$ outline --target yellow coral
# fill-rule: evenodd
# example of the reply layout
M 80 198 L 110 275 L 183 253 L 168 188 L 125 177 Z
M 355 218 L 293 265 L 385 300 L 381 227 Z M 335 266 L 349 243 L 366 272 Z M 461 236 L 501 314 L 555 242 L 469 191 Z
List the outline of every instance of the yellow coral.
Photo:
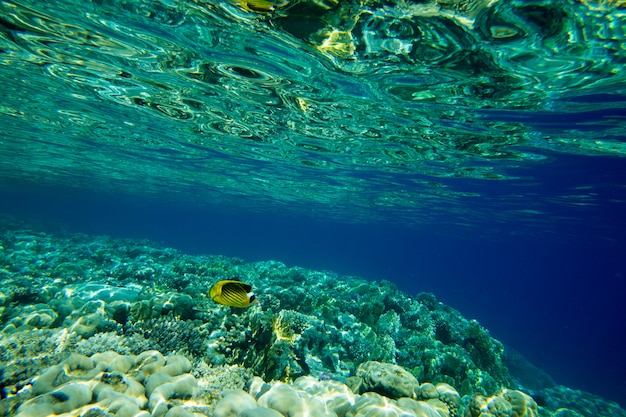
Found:
M 284 340 L 293 343 L 300 338 L 303 331 L 310 327 L 309 321 L 309 317 L 293 310 L 283 310 L 276 316 L 275 316 L 272 322 L 272 329 L 277 341 Z
M 493 396 L 487 398 L 481 395 L 475 395 L 470 402 L 466 411 L 466 416 L 476 417 L 483 416 L 510 417 L 537 417 L 539 416 L 536 402 L 529 395 L 517 390 L 505 389 L 497 395 Z
M 532 397 L 520 391 L 505 389 L 502 393 L 502 397 L 508 401 L 512 406 L 513 417 L 538 417 L 538 412 L 537 405 Z

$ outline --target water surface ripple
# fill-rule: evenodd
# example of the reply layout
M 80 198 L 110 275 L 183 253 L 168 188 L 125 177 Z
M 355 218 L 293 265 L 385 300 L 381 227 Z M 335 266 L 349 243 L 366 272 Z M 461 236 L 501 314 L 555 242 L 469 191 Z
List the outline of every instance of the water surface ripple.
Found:
M 424 2 L 332 1 L 223 2 L 150 0 L 48 1 L 0 1 L 0 81 L 3 91 L 0 113 L 1 146 L 0 177 L 4 183 L 38 183 L 161 195 L 243 206 L 310 210 L 323 216 L 369 222 L 384 217 L 408 225 L 438 220 L 465 223 L 525 221 L 542 228 L 571 215 L 556 214 L 552 207 L 584 207 L 602 204 L 595 182 L 568 184 L 547 195 L 536 189 L 538 172 L 563 156 L 624 157 L 626 109 L 626 9 L 621 1 L 428 1 Z

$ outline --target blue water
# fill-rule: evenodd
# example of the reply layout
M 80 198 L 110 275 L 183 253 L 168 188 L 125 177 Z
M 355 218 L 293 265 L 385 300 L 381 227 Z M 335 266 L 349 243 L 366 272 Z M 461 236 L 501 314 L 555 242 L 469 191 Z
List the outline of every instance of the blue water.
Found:
M 485 326 L 496 337 L 551 374 L 558 383 L 593 392 L 626 405 L 626 302 L 626 58 L 625 9 L 612 2 L 575 1 L 445 2 L 407 2 L 279 2 L 276 8 L 250 9 L 247 2 L 120 0 L 66 2 L 21 0 L 0 2 L 0 212 L 45 222 L 54 230 L 147 239 L 194 254 L 221 254 L 252 260 L 274 259 L 293 265 L 394 282 L 411 296 L 426 290 Z

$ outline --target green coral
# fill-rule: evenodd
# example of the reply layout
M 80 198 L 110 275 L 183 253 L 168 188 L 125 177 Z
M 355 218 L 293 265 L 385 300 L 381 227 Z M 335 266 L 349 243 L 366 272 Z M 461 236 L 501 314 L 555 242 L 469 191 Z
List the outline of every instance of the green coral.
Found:
M 378 333 L 386 334 L 392 337 L 397 337 L 401 329 L 401 323 L 399 314 L 393 310 L 389 310 L 379 317 L 377 324 Z
M 626 412 L 614 402 L 605 400 L 599 396 L 586 392 L 572 389 L 562 386 L 553 387 L 531 392 L 534 399 L 541 404 L 542 410 L 553 412 L 555 417 L 626 417 Z
M 145 321 L 139 321 L 135 323 L 129 323 L 124 327 L 123 334 L 136 340 L 136 347 L 131 347 L 130 352 L 135 354 L 144 350 L 157 350 L 166 354 L 177 353 L 184 353 L 194 357 L 203 357 L 206 350 L 206 329 L 201 326 L 200 322 L 186 321 L 171 317 L 166 318 L 152 319 Z
M 477 368 L 484 370 L 495 380 L 508 378 L 507 371 L 503 364 L 504 347 L 500 342 L 492 338 L 486 329 L 479 325 L 477 321 L 471 320 L 467 326 L 466 335 L 467 335 L 462 345 L 469 354 Z

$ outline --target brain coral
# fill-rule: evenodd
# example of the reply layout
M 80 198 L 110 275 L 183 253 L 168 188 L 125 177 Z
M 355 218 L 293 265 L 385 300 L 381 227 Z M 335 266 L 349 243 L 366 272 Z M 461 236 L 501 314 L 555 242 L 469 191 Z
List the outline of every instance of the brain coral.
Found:
M 420 390 L 419 384 L 416 378 L 402 367 L 392 364 L 370 361 L 362 364 L 357 368 L 356 377 L 351 379 L 351 386 L 354 391 L 360 393 L 371 391 L 392 398 L 398 398 L 403 397 L 416 398 L 417 394 Z
M 97 410 L 120 417 L 131 416 L 164 416 L 177 400 L 191 397 L 197 392 L 197 381 L 192 375 L 187 373 L 191 368 L 191 364 L 186 358 L 174 355 L 165 357 L 156 351 L 148 351 L 136 356 L 123 355 L 113 352 L 95 354 L 89 357 L 75 353 L 59 364 L 48 368 L 32 382 L 31 398 L 23 402 L 17 410 L 16 417 L 36 417 L 73 412 L 79 414 L 87 410 Z
M 465 412 L 465 417 L 535 417 L 539 416 L 537 404 L 530 395 L 517 390 L 504 389 L 496 395 L 490 397 L 486 397 L 482 395 L 477 395 L 472 398 Z

